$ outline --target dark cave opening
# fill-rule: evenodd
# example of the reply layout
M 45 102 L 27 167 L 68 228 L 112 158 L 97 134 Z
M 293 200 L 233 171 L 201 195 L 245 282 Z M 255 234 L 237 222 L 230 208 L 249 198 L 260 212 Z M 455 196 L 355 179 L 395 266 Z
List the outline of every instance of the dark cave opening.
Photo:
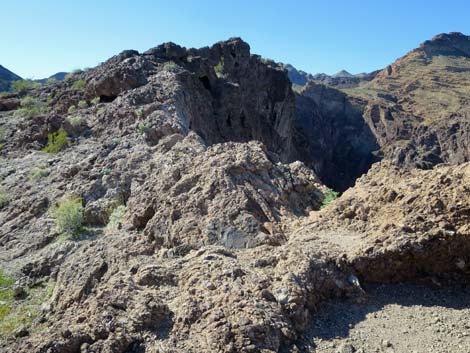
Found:
M 114 95 L 110 96 L 102 95 L 100 97 L 100 103 L 110 103 L 114 101 L 114 100 L 118 97 Z
M 203 77 L 199 77 L 199 79 L 203 85 L 205 89 L 209 90 L 210 92 L 211 90 L 211 86 L 209 78 L 206 76 L 201 76 Z

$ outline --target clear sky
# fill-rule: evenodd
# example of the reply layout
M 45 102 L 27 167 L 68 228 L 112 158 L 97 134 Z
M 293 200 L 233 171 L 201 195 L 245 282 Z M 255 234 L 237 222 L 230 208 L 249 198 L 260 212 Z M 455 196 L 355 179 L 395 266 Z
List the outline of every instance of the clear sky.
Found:
M 187 47 L 201 47 L 235 36 L 240 36 L 251 45 L 252 52 L 275 60 L 293 64 L 298 68 L 312 73 L 325 72 L 331 74 L 345 68 L 352 73 L 367 72 L 382 68 L 426 40 L 439 33 L 457 31 L 470 35 L 470 0 L 293 0 L 289 1 L 267 0 L 167 0 L 163 1 L 129 0 L 0 0 L 2 37 L 0 47 L 0 64 L 25 78 L 43 78 L 59 71 L 65 71 L 94 66 L 125 49 L 134 49 L 142 51 L 166 41 L 171 41 Z

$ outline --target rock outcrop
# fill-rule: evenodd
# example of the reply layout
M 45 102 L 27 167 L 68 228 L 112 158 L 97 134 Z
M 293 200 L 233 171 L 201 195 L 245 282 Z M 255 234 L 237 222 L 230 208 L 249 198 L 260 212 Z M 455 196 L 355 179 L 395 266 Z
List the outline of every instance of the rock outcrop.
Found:
M 366 300 L 361 281 L 393 282 L 431 276 L 438 279 L 469 279 L 470 171 L 468 161 L 468 113 L 463 105 L 451 114 L 451 121 L 438 116 L 431 122 L 405 106 L 395 91 L 370 97 L 367 93 L 334 88 L 310 81 L 295 95 L 283 66 L 250 53 L 248 44 L 236 37 L 206 48 L 188 49 L 169 42 L 144 52 L 124 51 L 99 66 L 27 92 L 29 105 L 13 106 L 0 113 L 1 142 L 0 177 L 0 276 L 8 275 L 15 280 L 3 280 L 9 300 L 0 304 L 5 323 L 0 323 L 0 350 L 7 352 L 89 353 L 166 352 L 288 352 L 308 351 L 302 335 L 322 301 L 336 296 Z M 74 200 L 83 227 L 72 238 L 60 233 L 54 218 L 61 200 Z M 465 46 L 456 45 L 452 36 L 434 39 L 453 43 L 451 54 L 465 52 Z M 327 207 L 334 195 L 323 183 L 345 193 Z M 433 42 L 421 50 L 438 59 Z M 383 73 L 368 83 L 378 85 Z M 6 97 L 19 102 L 20 94 Z

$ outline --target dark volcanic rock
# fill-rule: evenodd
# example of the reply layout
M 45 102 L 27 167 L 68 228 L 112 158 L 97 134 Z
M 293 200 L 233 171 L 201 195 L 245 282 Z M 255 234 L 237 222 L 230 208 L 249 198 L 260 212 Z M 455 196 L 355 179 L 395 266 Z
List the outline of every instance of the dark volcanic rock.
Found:
M 340 90 L 311 81 L 295 96 L 284 68 L 250 53 L 248 44 L 236 37 L 203 49 L 186 49 L 170 42 L 144 52 L 126 51 L 93 68 L 27 92 L 35 110 L 0 111 L 1 146 L 0 171 L 0 269 L 15 281 L 4 281 L 9 294 L 21 287 L 27 295 L 8 302 L 10 314 L 19 316 L 28 307 L 26 324 L 17 331 L 0 331 L 0 350 L 7 352 L 105 353 L 146 352 L 299 352 L 298 343 L 322 300 L 340 295 L 365 300 L 360 280 L 395 281 L 428 275 L 449 278 L 469 278 L 469 164 L 436 166 L 431 170 L 403 170 L 396 165 L 431 167 L 444 160 L 458 164 L 468 159 L 468 115 L 464 114 L 465 96 L 459 96 L 458 110 L 451 112 L 426 104 L 427 118 L 418 114 L 424 103 L 411 100 L 424 95 L 408 96 L 422 81 L 409 82 L 397 66 L 379 73 L 372 83 L 390 89 Z M 58 232 L 56 204 L 72 198 L 75 211 L 83 214 L 82 228 L 72 237 Z M 333 197 L 316 175 L 336 189 L 344 190 L 380 156 L 395 160 L 378 163 L 329 207 L 322 207 Z M 456 91 L 462 93 L 466 82 L 460 56 L 449 71 L 436 63 L 439 74 L 452 72 Z M 64 143 L 54 155 L 41 149 L 58 140 Z M 439 94 L 452 95 L 440 87 Z
M 343 191 L 354 184 L 355 180 L 369 169 L 372 164 L 380 158 L 377 154 L 380 147 L 370 127 L 363 117 L 361 104 L 351 100 L 343 92 L 310 81 L 297 97 L 296 126 L 296 138 L 294 139 L 299 158 L 312 167 L 315 171 L 326 184 L 336 190 Z

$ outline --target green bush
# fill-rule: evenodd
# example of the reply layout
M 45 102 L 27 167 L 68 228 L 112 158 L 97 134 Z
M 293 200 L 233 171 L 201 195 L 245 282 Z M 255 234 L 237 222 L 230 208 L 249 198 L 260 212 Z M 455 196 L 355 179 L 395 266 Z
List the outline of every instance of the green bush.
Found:
M 10 86 L 12 91 L 17 92 L 21 92 L 36 88 L 40 86 L 40 83 L 30 80 L 18 80 L 11 82 Z
M 329 204 L 339 196 L 339 192 L 333 191 L 335 190 L 328 189 L 328 191 L 324 194 L 325 196 L 322 202 L 321 209 L 325 208 Z
M 73 113 L 77 111 L 77 107 L 75 105 L 71 105 L 68 109 L 67 111 L 69 114 Z
M 83 220 L 83 208 L 81 198 L 68 197 L 64 199 L 51 209 L 51 214 L 54 218 L 57 226 L 60 232 L 70 237 L 74 238 L 78 236 L 82 228 Z
M 82 126 L 85 120 L 82 116 L 76 115 L 77 116 L 68 117 L 67 120 L 73 127 L 77 127 Z
M 0 269 L 0 322 L 9 314 L 10 310 L 10 304 L 14 299 L 14 292 L 11 287 L 14 283 L 13 279 L 5 275 L 2 269 Z
M 137 130 L 140 135 L 144 135 L 143 134 L 148 132 L 150 128 L 146 123 L 142 122 L 138 124 L 137 129 Z
M 46 84 L 51 85 L 49 84 L 53 84 L 57 82 L 57 79 L 53 77 L 48 79 L 47 78 Z
M 6 128 L 2 127 L 0 129 L 0 150 L 2 149 L 4 144 L 6 141 Z
M 48 141 L 47 145 L 43 148 L 43 151 L 49 153 L 56 153 L 60 151 L 68 142 L 67 133 L 63 128 L 60 128 L 57 132 L 48 134 Z
M 4 275 L 4 273 L 0 268 L 0 344 L 5 342 L 5 338 L 11 337 L 17 327 L 24 326 L 34 329 L 33 322 L 37 319 L 41 312 L 41 306 L 51 297 L 54 286 L 54 282 L 37 282 L 29 286 L 22 287 L 26 293 L 25 299 L 19 300 L 15 300 L 15 292 L 13 287 L 15 283 L 14 279 Z
M 72 85 L 72 88 L 78 90 L 83 90 L 86 86 L 86 81 L 83 79 L 78 79 L 80 80 L 76 80 Z
M 221 57 L 219 63 L 214 67 L 214 71 L 215 71 L 217 77 L 222 78 L 225 76 L 224 73 L 224 57 Z
M 4 192 L 0 190 L 0 209 L 4 207 L 9 204 L 10 199 L 9 195 Z
M 100 97 L 96 97 L 91 100 L 91 105 L 96 105 L 100 103 Z
M 142 107 L 138 107 L 140 108 L 135 109 L 134 114 L 135 112 L 136 117 L 140 119 L 143 117 L 144 113 L 144 108 Z
M 163 66 L 164 69 L 167 70 L 171 71 L 177 68 L 178 66 L 175 62 L 171 61 L 168 61 L 164 63 Z
M 119 228 L 122 223 L 122 221 L 127 210 L 126 206 L 122 205 L 119 205 L 114 209 L 110 215 L 108 223 L 106 227 L 107 230 L 119 229 Z
M 29 179 L 32 181 L 37 180 L 41 178 L 46 177 L 48 176 L 50 172 L 49 169 L 43 166 L 39 167 L 36 167 L 31 170 L 29 174 Z
M 122 138 L 118 136 L 113 136 L 111 140 L 113 144 L 117 144 L 116 145 L 121 143 L 122 139 Z
M 79 101 L 77 105 L 79 109 L 83 109 L 88 108 L 88 105 L 87 101 L 83 100 L 82 100 L 80 101 Z
M 42 113 L 45 112 L 45 108 L 43 103 L 37 99 L 29 96 L 28 96 L 21 99 L 20 104 L 21 108 L 17 109 L 15 113 L 15 116 L 24 116 L 29 118 Z

